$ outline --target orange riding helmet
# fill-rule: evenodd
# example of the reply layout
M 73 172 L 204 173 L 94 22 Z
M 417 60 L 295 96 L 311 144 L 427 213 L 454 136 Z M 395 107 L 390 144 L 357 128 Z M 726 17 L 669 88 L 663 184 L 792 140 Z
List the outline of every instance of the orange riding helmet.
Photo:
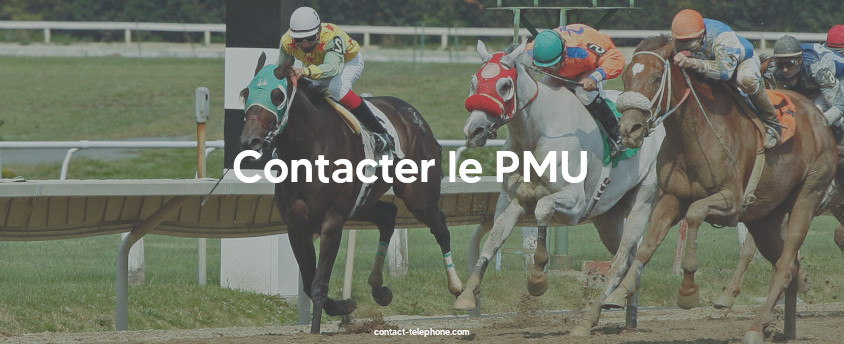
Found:
M 684 9 L 677 13 L 672 21 L 671 36 L 674 39 L 692 39 L 700 36 L 705 30 L 703 19 L 700 13 L 694 10 L 688 9 Z

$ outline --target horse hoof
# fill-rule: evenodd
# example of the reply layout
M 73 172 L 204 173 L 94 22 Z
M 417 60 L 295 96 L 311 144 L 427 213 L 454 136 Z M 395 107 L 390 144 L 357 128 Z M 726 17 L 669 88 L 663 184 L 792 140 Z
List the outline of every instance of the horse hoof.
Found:
M 680 308 L 688 310 L 698 306 L 699 304 L 699 293 L 697 288 L 695 288 L 694 292 L 688 295 L 684 295 L 681 291 L 678 295 L 677 300 L 677 304 Z
M 624 309 L 627 304 L 626 296 L 625 292 L 622 287 L 617 289 L 610 294 L 602 303 L 602 309 Z
M 463 283 L 457 283 L 456 286 L 451 286 L 450 284 L 448 289 L 451 294 L 456 297 L 457 297 L 463 292 L 464 288 L 462 284 Z
M 746 331 L 742 340 L 742 344 L 759 344 L 764 343 L 764 335 L 762 332 L 752 331 Z
M 374 300 L 378 305 L 383 306 L 388 306 L 392 302 L 393 296 L 392 292 L 389 288 L 385 286 L 380 286 L 382 287 L 373 288 L 371 293 Z
M 713 303 L 714 308 L 719 309 L 731 309 L 731 308 L 734 304 L 734 297 L 727 296 L 725 295 L 720 295 Z
M 328 299 L 325 304 L 324 309 L 327 315 L 332 316 L 339 316 L 348 315 L 352 313 L 357 307 L 356 302 L 350 299 L 338 301 Z
M 548 287 L 547 274 L 543 272 L 535 271 L 531 271 L 528 280 L 528 285 L 527 285 L 529 293 L 533 296 L 541 296 L 546 292 Z
M 591 335 L 591 330 L 581 325 L 577 325 L 572 329 L 570 334 L 573 336 L 585 337 Z
M 465 291 L 459 295 L 456 300 L 453 306 L 453 310 L 459 310 L 466 311 L 475 310 L 476 306 L 475 298 L 472 292 Z

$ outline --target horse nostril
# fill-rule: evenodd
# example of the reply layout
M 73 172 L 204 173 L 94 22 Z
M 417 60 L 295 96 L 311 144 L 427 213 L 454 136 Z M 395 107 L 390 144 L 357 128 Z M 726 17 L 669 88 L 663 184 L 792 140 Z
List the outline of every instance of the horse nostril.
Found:
M 469 138 L 473 138 L 478 136 L 482 134 L 484 132 L 484 128 L 480 127 L 478 127 L 474 129 L 469 137 Z

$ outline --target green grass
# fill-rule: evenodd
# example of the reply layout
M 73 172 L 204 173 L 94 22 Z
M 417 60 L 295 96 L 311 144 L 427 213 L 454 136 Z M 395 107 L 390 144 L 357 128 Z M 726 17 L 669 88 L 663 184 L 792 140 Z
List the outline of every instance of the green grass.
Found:
M 198 86 L 208 87 L 212 95 L 208 139 L 222 139 L 222 129 L 223 60 L 95 58 L 34 58 L 0 57 L 0 92 L 3 96 L 1 140 L 103 140 L 149 137 L 194 138 L 193 91 Z M 0 242 L 0 335 L 48 331 L 98 331 L 114 329 L 114 263 L 119 239 L 115 236 L 45 242 Z M 295 324 L 296 308 L 281 298 L 224 289 L 219 286 L 219 240 L 208 240 L 208 286 L 196 286 L 196 240 L 151 235 L 146 237 L 146 284 L 130 287 L 129 329 L 155 329 Z M 466 64 L 451 65 L 371 62 L 355 89 L 359 92 L 398 96 L 417 107 L 440 139 L 462 139 L 462 124 L 468 116 L 463 107 L 470 76 L 480 65 Z M 371 300 L 367 279 L 377 243 L 376 231 L 363 231 L 358 234 L 352 297 L 359 302 L 358 315 L 378 310 L 384 314 L 438 315 L 451 314 L 452 297 L 448 293 L 439 249 L 428 230 L 410 230 L 410 271 L 406 277 L 384 276 L 395 295 L 392 305 L 381 308 Z M 194 150 L 140 150 L 134 158 L 110 161 L 75 157 L 70 165 L 69 178 L 192 178 L 194 174 Z M 837 302 L 843 280 L 841 254 L 832 243 L 833 219 L 825 216 L 816 219 L 803 247 L 804 263 L 816 285 L 800 299 L 806 302 Z M 704 307 L 719 294 L 733 272 L 738 250 L 733 229 L 716 229 L 706 226 L 701 231 L 699 242 L 701 300 Z M 484 312 L 513 312 L 526 291 L 526 274 L 521 256 L 505 255 L 502 271 L 488 270 L 482 288 Z M 669 274 L 677 230 L 671 232 L 644 272 L 640 304 L 644 306 L 671 306 L 681 277 Z M 573 277 L 551 274 L 549 291 L 540 299 L 544 309 L 576 309 L 585 306 L 584 297 L 593 296 L 599 291 L 585 288 Z M 590 224 L 572 228 L 570 250 L 576 270 L 584 260 L 607 260 L 611 258 Z M 738 303 L 753 303 L 752 298 L 764 296 L 770 277 L 770 264 L 761 260 L 751 263 Z M 466 249 L 473 227 L 453 227 L 452 236 L 453 255 L 460 277 L 466 279 Z M 55 179 L 59 176 L 60 163 L 6 166 L 28 179 Z M 345 237 L 333 273 L 330 296 L 340 297 L 346 246 Z M 209 156 L 208 175 L 216 178 L 221 172 L 223 152 L 216 151 Z M 463 156 L 489 162 L 495 149 L 476 149 L 465 152 Z M 522 242 L 518 229 L 505 247 L 517 247 Z M 485 165 L 484 172 L 494 171 Z

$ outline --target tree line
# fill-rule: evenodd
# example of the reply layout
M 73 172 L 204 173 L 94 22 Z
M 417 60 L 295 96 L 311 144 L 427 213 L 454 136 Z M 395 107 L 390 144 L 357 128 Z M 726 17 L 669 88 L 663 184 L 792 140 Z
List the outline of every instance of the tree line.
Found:
M 745 31 L 808 32 L 825 32 L 834 25 L 844 22 L 840 12 L 842 8 L 840 0 L 747 0 L 741 1 L 713 0 L 682 0 L 674 1 L 640 0 L 635 2 L 637 9 L 619 10 L 601 29 L 639 29 L 660 30 L 669 29 L 673 14 L 684 8 L 695 8 L 706 17 L 723 21 L 736 30 Z M 349 25 L 384 25 L 407 26 L 421 25 L 447 27 L 513 27 L 512 11 L 494 9 L 499 1 L 505 6 L 531 6 L 531 0 L 280 0 L 314 7 L 325 21 Z M 0 20 L 89 21 L 108 21 L 198 23 L 225 23 L 227 0 L 4 0 L 0 6 Z M 554 10 L 526 10 L 526 17 L 539 29 L 555 27 L 559 20 L 559 12 Z M 569 12 L 568 21 L 595 25 L 606 11 Z M 539 6 L 591 6 L 592 0 L 539 0 Z M 627 6 L 628 0 L 597 1 L 600 6 Z M 235 4 L 238 0 L 228 0 Z

